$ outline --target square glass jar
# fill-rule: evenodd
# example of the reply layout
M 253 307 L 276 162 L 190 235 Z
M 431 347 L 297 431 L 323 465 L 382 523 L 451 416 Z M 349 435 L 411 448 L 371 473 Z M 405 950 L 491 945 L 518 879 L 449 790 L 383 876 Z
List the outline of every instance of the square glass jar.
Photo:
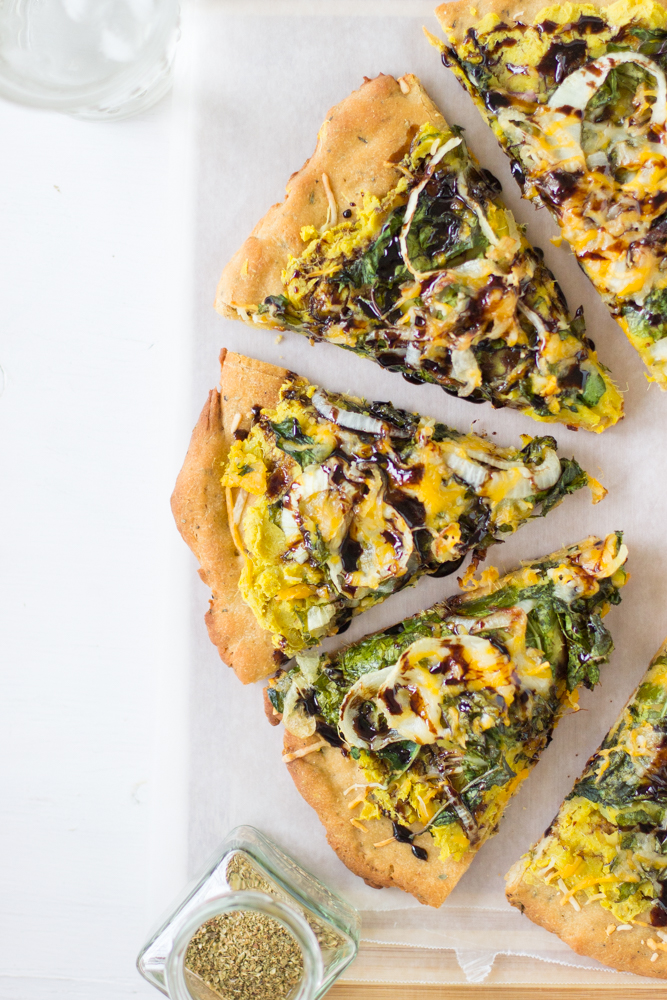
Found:
M 185 958 L 190 940 L 201 926 L 218 915 L 241 911 L 264 914 L 278 921 L 293 936 L 301 952 L 304 970 L 301 981 L 290 995 L 290 1000 L 312 1000 L 324 994 L 357 954 L 360 930 L 360 917 L 357 911 L 294 861 L 254 828 L 243 825 L 233 830 L 203 868 L 171 906 L 168 914 L 140 952 L 137 962 L 138 971 L 151 983 L 173 1000 L 216 1000 L 220 996 L 185 967 Z

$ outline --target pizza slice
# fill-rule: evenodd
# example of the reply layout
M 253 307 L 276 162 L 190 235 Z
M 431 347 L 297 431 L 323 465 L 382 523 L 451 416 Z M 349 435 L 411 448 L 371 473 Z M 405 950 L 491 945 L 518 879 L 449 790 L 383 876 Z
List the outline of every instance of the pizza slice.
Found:
M 537 923 L 560 936 L 574 950 L 621 971 L 667 979 L 667 642 L 663 643 L 644 678 L 597 752 L 593 755 L 545 835 L 507 874 L 507 894 L 509 901 Z
M 588 484 L 596 501 L 606 492 L 571 459 L 559 459 L 553 437 L 525 438 L 521 447 L 501 448 L 480 435 L 462 433 L 431 419 L 381 403 L 329 392 L 292 373 L 235 354 L 222 354 L 221 395 L 211 394 L 196 430 L 172 500 L 176 522 L 201 563 L 203 576 L 214 592 L 208 627 L 222 657 L 249 681 L 274 672 L 276 664 L 344 629 L 353 617 L 427 574 L 443 576 L 456 570 L 469 552 L 478 563 L 490 545 L 501 541 L 538 512 L 545 514 L 566 495 Z
M 484 584 L 334 653 L 297 655 L 295 666 L 269 683 L 267 713 L 274 724 L 282 718 L 286 730 L 284 759 L 301 794 L 316 810 L 332 847 L 351 870 L 376 887 L 396 886 L 414 894 L 422 902 L 439 907 L 470 864 L 477 850 L 497 829 L 507 803 L 538 760 L 564 710 L 576 708 L 578 686 L 594 687 L 614 645 L 601 617 L 620 600 L 627 551 L 618 533 L 604 539 L 590 538 L 503 576 L 491 568 L 483 574 Z
M 547 6 L 535 0 L 522 4 L 520 14 L 504 2 L 481 0 L 473 7 L 465 0 L 441 5 L 436 12 L 448 38 L 442 58 L 465 86 L 511 159 L 512 171 L 527 199 L 549 208 L 580 263 L 648 368 L 648 378 L 667 390 L 667 96 L 665 72 L 667 65 L 667 10 L 654 0 L 578 3 Z
M 243 320 L 252 326 L 296 331 L 316 341 L 327 341 L 363 355 L 415 382 L 433 382 L 459 398 L 517 408 L 537 419 L 601 432 L 622 417 L 622 399 L 586 336 L 581 309 L 571 316 L 561 290 L 537 249 L 531 247 L 500 198 L 500 185 L 488 171 L 481 169 L 466 148 L 461 129 L 448 125 L 413 75 L 396 80 L 383 75 L 369 81 L 328 113 L 313 157 L 289 181 L 286 200 L 269 211 L 223 271 L 215 306 L 225 316 Z

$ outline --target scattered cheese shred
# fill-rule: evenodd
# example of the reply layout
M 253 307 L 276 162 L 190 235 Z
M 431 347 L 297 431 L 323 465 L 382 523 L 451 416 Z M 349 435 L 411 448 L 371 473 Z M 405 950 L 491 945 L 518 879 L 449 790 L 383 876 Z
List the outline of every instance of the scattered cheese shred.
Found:
M 249 494 L 244 489 L 239 489 L 237 498 L 234 504 L 233 513 L 233 521 L 234 525 L 238 525 L 242 518 L 243 513 Z
M 368 789 L 379 787 L 383 787 L 380 782 L 364 783 L 358 783 L 358 782 L 349 786 L 343 793 L 344 796 L 346 796 L 352 791 L 359 788 Z
M 336 226 L 338 219 L 338 210 L 336 201 L 331 187 L 329 177 L 324 171 L 322 177 L 322 181 L 328 203 L 327 217 L 323 232 Z
M 233 541 L 237 550 L 240 555 L 244 555 L 244 547 L 242 539 L 239 532 L 238 525 L 234 518 L 235 508 L 235 504 L 233 503 L 231 486 L 225 488 L 225 495 L 228 521 Z
M 376 848 L 380 848 L 386 846 L 396 839 L 392 836 L 382 841 L 378 842 L 373 845 Z
M 588 475 L 588 486 L 590 490 L 592 498 L 592 503 L 595 505 L 605 498 L 608 492 L 599 481 Z
M 403 94 L 408 94 L 410 91 L 410 87 L 405 78 L 401 77 L 398 81 L 401 90 Z
M 616 929 L 616 925 L 614 924 L 608 924 L 606 928 L 606 932 L 607 936 L 610 936 Z
M 606 876 L 590 876 L 580 881 L 576 886 L 568 891 L 562 879 L 559 879 L 559 885 L 564 893 L 564 897 L 560 902 L 561 906 L 577 892 L 582 889 L 599 884 L 617 881 L 614 875 Z
M 325 739 L 292 752 L 282 754 L 282 760 L 287 763 L 311 753 L 319 750 L 329 745 Z
M 656 952 L 653 954 L 652 955 L 650 961 L 653 962 L 657 961 L 658 957 L 658 953 Z
M 618 925 L 616 929 L 618 931 L 629 931 L 633 930 L 633 926 L 630 924 L 621 924 L 623 925 Z
M 355 818 L 350 819 L 351 824 L 365 833 L 367 832 L 367 829 L 361 821 Z
M 238 428 L 241 421 L 242 417 L 241 413 L 237 412 L 234 416 L 230 426 L 230 434 L 233 435 Z

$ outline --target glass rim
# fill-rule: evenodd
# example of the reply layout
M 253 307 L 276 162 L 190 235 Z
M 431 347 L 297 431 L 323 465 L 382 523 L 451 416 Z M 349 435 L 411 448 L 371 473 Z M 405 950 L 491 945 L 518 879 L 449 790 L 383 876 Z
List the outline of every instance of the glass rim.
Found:
M 301 953 L 304 971 L 298 990 L 290 1000 L 313 1000 L 322 981 L 324 973 L 321 952 L 315 934 L 304 918 L 296 909 L 268 894 L 258 891 L 240 890 L 223 892 L 202 902 L 191 912 L 175 934 L 172 947 L 165 966 L 165 983 L 170 1000 L 194 1000 L 185 980 L 185 958 L 190 941 L 198 929 L 205 923 L 216 916 L 235 911 L 261 913 L 274 919 L 290 933 L 296 941 Z
M 170 0 L 160 11 L 157 29 L 138 59 L 132 60 L 121 70 L 109 74 L 104 80 L 90 84 L 75 84 L 64 89 L 59 94 L 51 84 L 38 82 L 14 72 L 8 73 L 6 62 L 0 58 L 0 97 L 21 104 L 43 109 L 67 112 L 109 99 L 113 99 L 119 88 L 140 89 L 145 81 L 152 82 L 152 73 L 159 69 L 162 60 L 166 58 L 165 70 L 170 69 L 175 53 L 175 44 L 180 34 L 181 0 Z

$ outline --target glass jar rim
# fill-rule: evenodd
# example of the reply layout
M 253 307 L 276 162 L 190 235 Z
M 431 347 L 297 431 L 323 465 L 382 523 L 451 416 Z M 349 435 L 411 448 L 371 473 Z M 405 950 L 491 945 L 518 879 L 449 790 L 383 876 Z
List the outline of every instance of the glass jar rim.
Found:
M 125 67 L 94 83 L 82 83 L 69 85 L 60 92 L 51 86 L 9 70 L 0 57 L 0 97 L 14 102 L 48 110 L 68 112 L 113 98 L 122 89 L 132 92 L 143 85 L 164 61 L 170 66 L 173 61 L 176 41 L 180 34 L 181 0 L 165 0 L 162 6 L 158 7 L 155 32 L 141 52 L 140 58 L 131 61 Z
M 291 1000 L 313 1000 L 323 979 L 323 965 L 321 953 L 315 934 L 304 918 L 296 909 L 266 893 L 242 890 L 223 892 L 204 901 L 191 912 L 176 933 L 165 968 L 166 986 L 170 1000 L 194 1000 L 185 980 L 185 958 L 190 941 L 198 929 L 211 918 L 239 910 L 263 914 L 276 920 L 294 937 L 301 952 L 304 971 L 298 991 Z

